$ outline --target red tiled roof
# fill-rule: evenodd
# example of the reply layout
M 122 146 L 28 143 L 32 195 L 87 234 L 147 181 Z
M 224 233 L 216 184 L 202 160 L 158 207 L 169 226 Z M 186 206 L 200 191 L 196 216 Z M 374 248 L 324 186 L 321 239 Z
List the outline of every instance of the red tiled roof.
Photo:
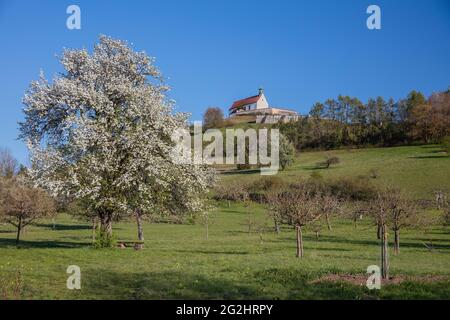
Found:
M 239 100 L 234 102 L 232 106 L 228 109 L 231 110 L 235 109 L 244 105 L 255 103 L 259 100 L 260 96 L 261 95 L 258 95 L 254 96 Z

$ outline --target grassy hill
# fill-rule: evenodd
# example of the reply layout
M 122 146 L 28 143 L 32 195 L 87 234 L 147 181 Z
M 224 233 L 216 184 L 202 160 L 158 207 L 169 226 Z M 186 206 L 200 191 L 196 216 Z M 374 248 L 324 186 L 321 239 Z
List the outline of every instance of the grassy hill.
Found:
M 408 230 L 401 234 L 401 255 L 391 257 L 391 273 L 398 279 L 406 279 L 402 283 L 383 286 L 380 291 L 369 291 L 363 284 L 367 276 L 365 272 L 369 265 L 379 264 L 379 244 L 376 238 L 376 230 L 369 218 L 365 218 L 354 227 L 352 221 L 341 219 L 333 221 L 333 231 L 323 230 L 318 240 L 310 229 L 305 232 L 305 259 L 295 259 L 295 233 L 290 227 L 284 227 L 279 235 L 272 231 L 272 223 L 265 208 L 255 204 L 247 208 L 233 202 L 230 208 L 224 203 L 219 203 L 212 213 L 208 240 L 205 235 L 205 227 L 200 224 L 178 225 L 146 223 L 145 228 L 145 250 L 119 249 L 96 250 L 90 247 L 91 231 L 89 225 L 80 222 L 67 215 L 58 216 L 55 231 L 50 220 L 28 227 L 19 250 L 14 245 L 15 231 L 7 225 L 0 225 L 0 293 L 5 297 L 14 297 L 14 286 L 20 288 L 20 298 L 76 299 L 155 299 L 174 298 L 195 299 L 199 298 L 236 299 L 301 299 L 440 298 L 450 299 L 450 228 L 436 225 L 423 230 Z M 367 175 L 372 168 L 380 172 L 374 183 L 392 182 L 408 190 L 418 199 L 430 199 L 436 186 L 450 189 L 450 158 L 446 157 L 434 146 L 409 147 L 333 151 L 341 159 L 341 163 L 327 170 L 315 168 L 315 163 L 322 160 L 326 152 L 301 153 L 294 166 L 279 174 L 282 178 L 294 180 L 309 176 L 317 170 L 325 177 Z M 66 270 L 69 265 L 80 265 L 82 276 L 82 290 L 66 290 Z M 136 239 L 136 228 L 134 222 L 121 222 L 113 227 L 118 239 Z M 260 178 L 257 174 L 223 175 L 223 179 L 238 179 L 242 181 Z M 252 229 L 248 232 L 249 219 L 253 221 Z M 433 250 L 423 245 L 433 243 Z M 436 211 L 430 210 L 427 214 L 435 215 Z M 335 281 L 341 276 L 347 281 Z
M 299 152 L 295 164 L 284 171 L 279 172 L 278 176 L 290 181 L 311 177 L 314 172 L 325 178 L 370 176 L 373 169 L 378 173 L 377 179 L 372 179 L 373 183 L 381 185 L 386 184 L 401 187 L 418 199 L 432 199 L 434 195 L 434 190 L 439 189 L 450 191 L 450 158 L 439 146 L 428 145 L 424 146 L 410 146 L 386 148 L 373 148 L 307 152 Z M 339 157 L 342 162 L 327 169 L 318 168 L 316 164 L 324 160 L 328 153 Z M 260 178 L 259 172 L 254 174 L 239 175 L 239 179 L 250 180 Z M 226 175 L 223 179 L 235 179 L 235 175 Z

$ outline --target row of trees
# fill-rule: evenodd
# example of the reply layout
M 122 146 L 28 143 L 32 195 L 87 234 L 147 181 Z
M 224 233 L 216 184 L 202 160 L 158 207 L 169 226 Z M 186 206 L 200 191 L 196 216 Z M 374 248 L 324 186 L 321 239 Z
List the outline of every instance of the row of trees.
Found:
M 305 229 L 314 231 L 318 239 L 322 225 L 332 232 L 332 219 L 339 217 L 353 219 L 356 228 L 356 222 L 364 216 L 371 218 L 377 230 L 375 235 L 380 241 L 380 259 L 383 279 L 387 279 L 389 275 L 388 234 L 392 230 L 393 238 L 393 248 L 394 254 L 400 254 L 400 231 L 409 227 L 418 227 L 425 224 L 424 217 L 416 203 L 406 194 L 398 188 L 390 187 L 376 187 L 367 180 L 362 178 L 343 178 L 331 180 L 312 179 L 298 183 L 289 184 L 276 177 L 269 177 L 260 179 L 247 185 L 240 183 L 233 183 L 219 186 L 215 196 L 217 200 L 238 201 L 246 204 L 250 200 L 264 204 L 268 207 L 270 217 L 274 220 L 275 230 L 279 234 L 281 225 L 288 225 L 296 229 L 296 257 L 304 258 L 304 243 L 303 236 Z
M 422 93 L 413 90 L 406 98 L 395 102 L 392 98 L 386 101 L 381 96 L 374 99 L 369 99 L 367 103 L 362 103 L 358 98 L 340 95 L 335 99 L 329 99 L 322 103 L 317 103 L 312 107 L 308 117 L 304 117 L 298 121 L 279 125 L 282 132 L 295 144 L 298 149 L 305 148 L 335 148 L 343 146 L 386 145 L 404 144 L 419 141 L 425 143 L 437 143 L 450 134 L 450 91 L 434 93 L 427 100 Z

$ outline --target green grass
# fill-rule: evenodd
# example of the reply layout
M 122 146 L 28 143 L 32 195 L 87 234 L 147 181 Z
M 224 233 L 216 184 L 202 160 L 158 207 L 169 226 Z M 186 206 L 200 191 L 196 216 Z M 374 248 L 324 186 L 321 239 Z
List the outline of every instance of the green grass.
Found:
M 318 242 L 311 231 L 305 231 L 305 259 L 295 259 L 295 236 L 292 228 L 284 227 L 278 236 L 272 230 L 272 224 L 264 207 L 255 205 L 246 208 L 234 203 L 230 208 L 220 202 L 212 214 L 208 241 L 205 237 L 205 227 L 199 224 L 187 225 L 145 224 L 145 249 L 140 251 L 129 249 L 94 249 L 90 247 L 91 233 L 89 225 L 74 220 L 68 215 L 60 215 L 56 221 L 56 229 L 52 230 L 50 220 L 28 227 L 19 249 L 14 245 L 15 231 L 7 225 L 0 225 L 0 271 L 1 283 L 13 281 L 15 274 L 20 270 L 23 287 L 21 298 L 68 299 L 256 299 L 365 299 L 372 298 L 395 299 L 433 298 L 450 299 L 450 235 L 448 227 L 434 226 L 425 232 L 418 230 L 408 230 L 401 233 L 401 255 L 391 257 L 391 274 L 396 275 L 425 276 L 440 275 L 439 281 L 427 283 L 410 280 L 398 285 L 385 285 L 378 291 L 369 291 L 366 287 L 337 282 L 313 282 L 324 275 L 332 273 L 351 274 L 364 274 L 369 265 L 379 264 L 379 247 L 375 229 L 368 218 L 363 219 L 355 230 L 350 220 L 333 220 L 333 231 L 324 230 Z M 322 170 L 324 176 L 353 175 L 363 174 L 373 166 L 378 166 L 381 175 L 379 179 L 388 178 L 408 189 L 419 198 L 431 198 L 428 194 L 438 182 L 449 188 L 449 160 L 439 158 L 435 148 L 421 147 L 404 147 L 388 149 L 371 149 L 335 152 L 343 162 L 331 170 Z M 310 166 L 322 158 L 324 152 L 302 153 L 295 166 L 281 175 L 291 179 L 311 174 Z M 66 286 L 68 265 L 79 265 L 82 273 L 82 290 L 68 290 Z M 119 239 L 136 239 L 136 228 L 133 222 L 115 223 L 114 230 Z M 266 229 L 262 235 L 255 231 L 248 232 L 248 218 Z M 429 250 L 422 244 L 433 241 L 434 250 Z M 251 175 L 240 175 L 241 179 L 251 179 Z
M 450 157 L 438 146 L 426 145 L 428 146 L 414 146 L 383 148 L 375 148 L 340 150 L 313 152 L 300 152 L 293 166 L 289 167 L 284 171 L 278 173 L 278 176 L 288 180 L 294 181 L 301 178 L 309 178 L 313 172 L 319 173 L 323 178 L 368 176 L 372 169 L 378 171 L 379 177 L 371 180 L 376 184 L 382 185 L 386 184 L 400 187 L 413 195 L 416 199 L 433 199 L 435 189 L 443 189 L 450 193 Z M 324 160 L 326 154 L 333 154 L 340 158 L 341 163 L 326 169 L 318 168 L 316 164 Z M 239 179 L 249 180 L 259 178 L 260 174 L 239 175 Z M 234 179 L 237 175 L 226 175 L 224 179 Z

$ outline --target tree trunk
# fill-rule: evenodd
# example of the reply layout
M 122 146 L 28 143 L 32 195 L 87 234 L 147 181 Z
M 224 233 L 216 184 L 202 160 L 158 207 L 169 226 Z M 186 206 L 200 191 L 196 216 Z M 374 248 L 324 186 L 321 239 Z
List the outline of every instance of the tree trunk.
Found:
M 381 237 L 381 227 L 378 223 L 377 228 L 377 239 L 379 239 L 380 241 Z
M 112 215 L 108 213 L 106 213 L 101 216 L 100 223 L 100 229 L 101 241 L 104 241 L 109 242 L 112 238 Z M 106 243 L 103 245 L 107 246 Z
M 399 254 L 400 252 L 400 245 L 399 230 L 397 229 L 395 230 L 394 231 L 394 254 Z
M 19 218 L 19 220 L 17 228 L 16 244 L 17 246 L 19 243 L 20 238 L 20 234 L 22 230 L 22 218 Z
M 274 218 L 275 231 L 278 235 L 280 232 L 280 227 L 278 221 L 275 219 Z
M 95 217 L 92 221 L 92 243 L 94 243 L 96 239 L 96 236 L 97 222 Z
M 329 214 L 325 214 L 326 218 L 327 227 L 330 232 L 332 229 L 330 219 Z
M 297 249 L 296 257 L 299 258 L 303 258 L 304 254 L 303 249 L 303 243 L 301 226 L 297 225 L 296 228 Z
M 387 280 L 389 277 L 389 261 L 388 248 L 388 244 L 387 229 L 385 225 L 382 225 L 381 228 L 381 271 L 382 279 Z
M 209 219 L 207 215 L 205 218 L 205 235 L 207 241 L 209 238 Z
M 144 241 L 144 236 L 142 222 L 142 215 L 140 211 L 136 211 L 136 218 L 138 233 L 138 237 L 139 241 Z

